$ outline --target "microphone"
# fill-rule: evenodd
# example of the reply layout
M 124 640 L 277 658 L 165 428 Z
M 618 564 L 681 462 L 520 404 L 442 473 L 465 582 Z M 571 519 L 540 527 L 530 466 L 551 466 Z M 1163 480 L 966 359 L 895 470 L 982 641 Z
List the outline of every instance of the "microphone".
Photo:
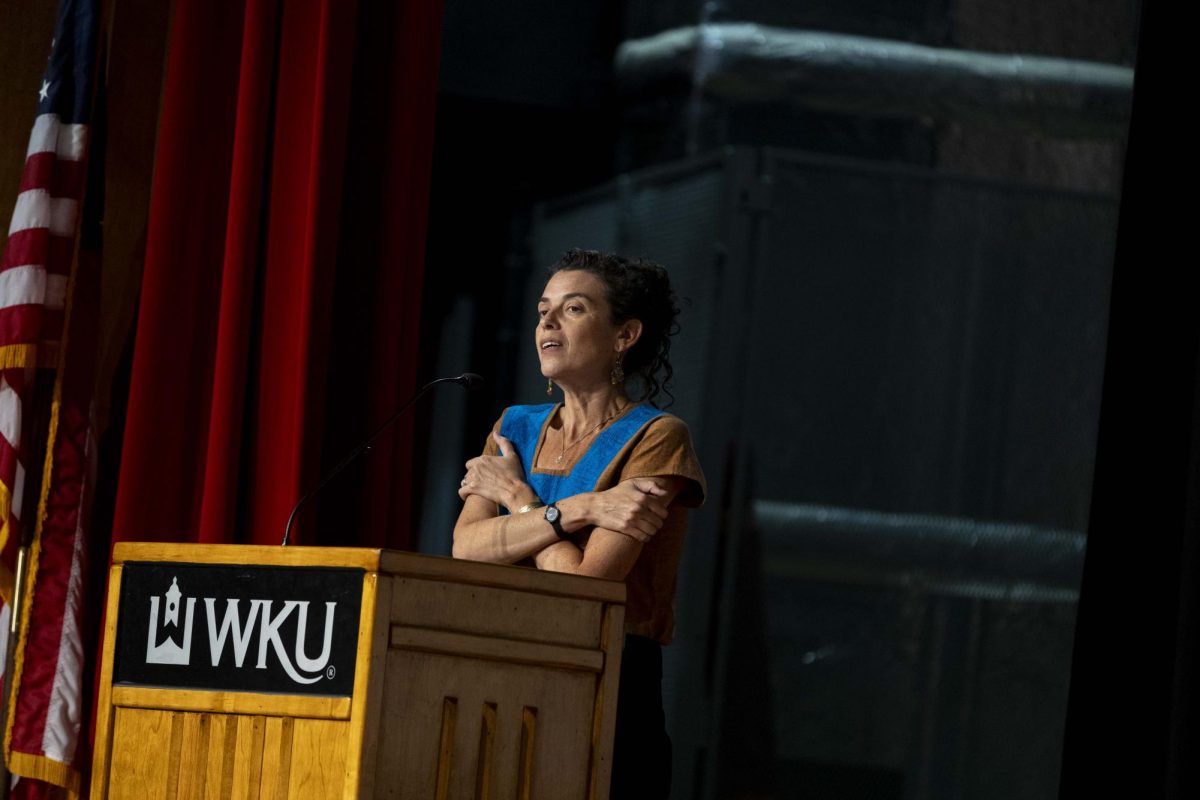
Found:
M 306 501 L 317 493 L 370 446 L 373 441 L 388 428 L 410 407 L 424 394 L 439 383 L 456 383 L 469 391 L 473 391 L 483 386 L 484 380 L 479 374 L 467 372 L 455 377 L 445 377 L 436 379 L 427 383 L 362 442 L 352 450 L 312 489 L 300 498 L 290 513 L 280 546 L 288 546 L 290 542 L 290 535 L 297 513 Z
M 464 387 L 469 391 L 473 391 L 482 387 L 485 381 L 480 375 L 467 372 L 455 378 L 447 379 Z

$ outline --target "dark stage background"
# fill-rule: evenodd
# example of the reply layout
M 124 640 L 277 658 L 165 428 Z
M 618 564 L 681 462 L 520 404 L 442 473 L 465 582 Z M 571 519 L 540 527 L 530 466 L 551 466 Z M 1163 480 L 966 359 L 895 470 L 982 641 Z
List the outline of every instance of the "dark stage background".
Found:
M 505 405 L 546 399 L 532 348 L 533 305 L 548 265 L 569 246 L 613 250 L 665 263 L 686 303 L 675 346 L 674 411 L 688 421 L 710 483 L 708 503 L 693 515 L 681 573 L 676 641 L 666 652 L 664 691 L 674 749 L 674 797 L 953 800 L 1187 796 L 1194 787 L 1196 550 L 1196 293 L 1168 248 L 1187 234 L 1149 178 L 1176 170 L 1185 150 L 1171 121 L 1179 98 L 1156 105 L 1154 85 L 1172 87 L 1168 25 L 1134 0 L 817 0 L 421 2 L 174 4 L 118 0 L 112 23 L 102 374 L 111 376 L 95 523 L 101 553 L 111 538 L 271 541 L 280 511 L 420 381 L 472 369 L 489 381 L 471 396 L 444 387 L 373 454 L 352 466 L 300 524 L 301 542 L 377 544 L 448 555 L 460 473 Z M 26 0 L 0 7 L 0 109 L 30 107 L 53 11 Z M 14 196 L 30 117 L 0 116 L 0 201 Z M 182 315 L 197 345 L 184 360 L 137 327 L 177 325 Z M 155 226 L 182 229 L 202 211 L 215 219 L 186 250 L 155 244 Z M 297 275 L 309 286 L 307 319 L 295 321 L 270 287 Z M 262 92 L 263 104 L 238 105 L 238 85 Z M 216 184 L 199 205 L 190 180 Z
M 532 346 L 533 304 L 548 265 L 568 246 L 606 249 L 661 260 L 688 301 L 675 349 L 677 412 L 689 422 L 711 483 L 709 503 L 694 516 L 681 577 L 678 638 L 667 652 L 666 699 L 675 746 L 675 797 L 984 798 L 1047 798 L 1057 796 L 1099 430 L 1111 287 L 1140 5 L 1128 2 L 733 2 L 446 4 L 422 334 L 422 374 L 452 373 L 467 365 L 491 379 L 484 395 L 445 397 L 428 415 L 429 442 L 418 542 L 425 552 L 446 553 L 457 501 L 449 489 L 505 404 L 545 401 Z

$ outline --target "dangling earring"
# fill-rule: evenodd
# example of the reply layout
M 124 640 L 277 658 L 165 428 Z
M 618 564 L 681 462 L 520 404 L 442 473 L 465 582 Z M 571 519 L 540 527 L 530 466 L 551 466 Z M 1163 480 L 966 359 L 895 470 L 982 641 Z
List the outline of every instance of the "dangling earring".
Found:
M 547 378 L 547 382 L 546 393 L 548 397 L 553 395 L 553 384 L 552 379 Z
M 610 378 L 612 385 L 620 385 L 625 379 L 625 375 L 619 354 L 614 366 L 610 374 Z

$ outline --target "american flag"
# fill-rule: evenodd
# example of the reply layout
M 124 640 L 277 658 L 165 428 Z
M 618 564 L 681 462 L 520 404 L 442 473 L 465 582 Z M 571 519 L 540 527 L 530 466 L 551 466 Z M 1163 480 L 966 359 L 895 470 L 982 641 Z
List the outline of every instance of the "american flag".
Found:
M 100 0 L 61 0 L 49 60 L 37 93 L 37 114 L 30 137 L 24 169 L 0 265 L 0 596 L 1 648 L 5 648 L 14 590 L 14 566 L 22 517 L 38 510 L 22 507 L 25 480 L 31 471 L 47 476 L 38 501 L 41 510 L 21 612 L 21 628 L 13 674 L 4 676 L 6 688 L 12 687 L 4 749 L 13 773 L 78 790 L 79 774 L 74 765 L 82 712 L 82 654 L 79 621 L 89 460 L 93 457 L 86 408 L 79 410 L 80 387 L 91 382 L 70 379 L 64 367 L 63 339 L 76 324 L 68 318 L 68 291 L 86 258 L 76 255 L 76 241 L 84 199 L 98 36 L 101 25 Z M 31 396 L 38 369 L 58 369 L 46 464 L 24 463 L 33 449 L 27 422 L 32 417 Z

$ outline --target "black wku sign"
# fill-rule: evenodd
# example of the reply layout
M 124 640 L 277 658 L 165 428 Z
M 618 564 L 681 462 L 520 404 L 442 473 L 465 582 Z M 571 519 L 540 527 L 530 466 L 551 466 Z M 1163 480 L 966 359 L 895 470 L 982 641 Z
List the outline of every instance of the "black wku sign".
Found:
M 113 684 L 192 689 L 344 696 L 352 695 L 364 573 L 359 569 L 128 562 L 122 572 Z

